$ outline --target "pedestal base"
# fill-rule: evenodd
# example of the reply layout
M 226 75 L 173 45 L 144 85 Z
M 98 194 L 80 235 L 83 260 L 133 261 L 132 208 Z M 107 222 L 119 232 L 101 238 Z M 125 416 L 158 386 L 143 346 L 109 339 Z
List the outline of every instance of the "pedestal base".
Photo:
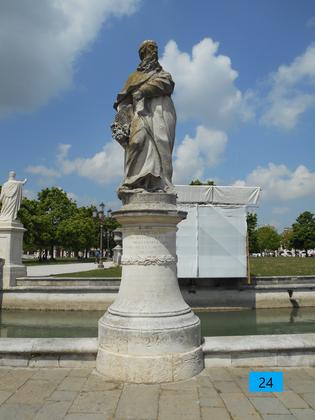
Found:
M 99 372 L 112 380 L 140 383 L 154 383 L 178 381 L 189 378 L 199 373 L 203 368 L 203 353 L 201 347 L 200 321 L 183 299 L 178 285 L 176 259 L 176 225 L 185 217 L 184 213 L 177 211 L 175 195 L 160 193 L 129 194 L 120 211 L 114 213 L 115 217 L 122 226 L 123 238 L 122 276 L 119 295 L 99 322 L 99 346 L 96 367 Z
M 15 286 L 16 282 L 16 278 L 27 275 L 27 271 L 25 266 L 22 263 L 23 236 L 25 229 L 21 223 L 17 221 L 6 221 L 0 220 L 0 258 L 4 258 L 4 265 L 2 271 L 2 288 L 5 289 Z
M 203 352 L 201 346 L 186 353 L 174 353 L 148 356 L 144 355 L 134 355 L 114 353 L 100 348 L 98 352 L 97 359 L 96 369 L 107 378 L 116 381 L 136 383 L 153 383 L 174 382 L 187 379 L 197 375 L 203 368 Z
M 16 284 L 16 279 L 20 277 L 26 277 L 27 275 L 27 270 L 25 266 L 23 265 L 13 265 L 9 266 L 5 264 L 3 268 L 2 281 L 2 288 L 4 289 L 8 289 L 15 286 Z

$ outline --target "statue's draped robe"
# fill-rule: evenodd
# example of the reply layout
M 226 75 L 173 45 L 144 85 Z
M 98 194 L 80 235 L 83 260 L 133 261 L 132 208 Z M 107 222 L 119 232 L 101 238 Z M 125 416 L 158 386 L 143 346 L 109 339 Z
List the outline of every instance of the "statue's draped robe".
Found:
M 131 121 L 129 140 L 125 148 L 125 171 L 124 178 L 119 190 L 139 188 L 143 188 L 148 191 L 169 191 L 173 189 L 172 182 L 172 153 L 175 137 L 176 115 L 175 109 L 171 97 L 174 87 L 171 75 L 163 70 L 158 71 L 142 72 L 136 71 L 130 75 L 123 89 L 118 95 L 114 107 L 119 110 L 131 104 L 133 108 L 133 117 Z M 136 91 L 142 91 L 143 99 L 134 104 L 132 94 Z
M 0 215 L 0 220 L 14 220 L 17 218 L 17 214 L 20 208 L 22 197 L 22 191 L 23 183 L 20 181 L 10 180 L 3 184 L 0 196 L 0 201 L 2 204 Z

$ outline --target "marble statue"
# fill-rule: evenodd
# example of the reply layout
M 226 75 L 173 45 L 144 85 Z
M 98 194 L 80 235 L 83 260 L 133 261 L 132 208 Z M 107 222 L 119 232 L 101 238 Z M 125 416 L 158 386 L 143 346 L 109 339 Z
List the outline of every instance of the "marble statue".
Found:
M 174 105 L 171 97 L 174 87 L 174 83 L 170 74 L 163 69 L 158 61 L 158 46 L 153 40 L 146 40 L 140 45 L 139 54 L 141 61 L 136 70 L 128 78 L 122 90 L 118 95 L 114 107 L 117 112 L 112 128 L 113 138 L 119 142 L 125 150 L 124 178 L 118 190 L 119 197 L 125 191 L 140 192 L 174 192 L 172 181 L 172 153 L 175 136 L 176 114 Z
M 16 174 L 14 171 L 10 171 L 8 181 L 3 184 L 0 196 L 0 201 L 2 204 L 0 215 L 0 220 L 12 221 L 17 219 L 17 214 L 20 208 L 21 203 L 22 199 L 22 190 L 23 186 L 28 180 L 20 181 L 16 180 Z
M 144 41 L 141 45 L 139 51 L 141 62 L 136 71 L 129 76 L 122 91 L 118 95 L 114 106 L 117 112 L 112 128 L 113 136 L 125 150 L 125 174 L 117 193 L 124 205 L 112 214 L 121 226 L 123 249 L 121 256 L 122 274 L 118 296 L 98 322 L 98 350 L 96 362 L 96 368 L 98 372 L 115 381 L 139 383 L 157 383 L 178 381 L 187 379 L 199 373 L 203 368 L 203 353 L 201 339 L 200 321 L 184 300 L 178 285 L 177 272 L 176 239 L 177 224 L 186 217 L 186 213 L 177 208 L 176 193 L 172 184 L 172 152 L 174 144 L 176 117 L 175 109 L 171 97 L 174 87 L 171 76 L 159 65 L 157 44 L 153 41 Z

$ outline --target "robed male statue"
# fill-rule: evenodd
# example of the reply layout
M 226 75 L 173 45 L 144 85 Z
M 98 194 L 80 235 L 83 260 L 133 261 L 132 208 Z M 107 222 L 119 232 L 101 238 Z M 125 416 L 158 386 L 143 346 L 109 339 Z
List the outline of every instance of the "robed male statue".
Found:
M 163 69 L 158 61 L 158 48 L 156 43 L 150 39 L 142 43 L 139 49 L 140 63 L 136 71 L 129 76 L 122 91 L 118 95 L 114 107 L 117 111 L 114 123 L 112 125 L 113 138 L 121 144 L 125 150 L 124 178 L 118 190 L 119 197 L 125 191 L 144 192 L 173 192 L 172 177 L 172 153 L 175 137 L 176 113 L 171 97 L 174 87 L 174 83 L 170 74 Z
M 0 201 L 2 204 L 0 215 L 0 220 L 12 221 L 17 219 L 17 214 L 20 208 L 21 203 L 22 199 L 22 189 L 27 180 L 21 181 L 16 180 L 16 174 L 14 171 L 10 171 L 8 181 L 3 184 L 0 196 Z

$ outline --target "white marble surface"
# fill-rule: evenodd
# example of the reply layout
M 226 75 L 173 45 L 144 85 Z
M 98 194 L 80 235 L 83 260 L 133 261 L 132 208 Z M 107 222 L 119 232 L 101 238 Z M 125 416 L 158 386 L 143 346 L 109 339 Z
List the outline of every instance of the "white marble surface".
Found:
M 16 278 L 26 275 L 26 269 L 22 262 L 22 253 L 23 235 L 25 230 L 22 224 L 16 220 L 0 220 L 0 256 L 4 261 L 4 265 L 2 271 L 2 279 L 1 281 L 3 289 L 7 289 L 15 285 Z
M 21 181 L 16 180 L 16 175 L 14 171 L 9 171 L 9 177 L 8 181 L 3 184 L 2 189 L 0 195 L 0 202 L 2 203 L 2 207 L 0 213 L 0 220 L 16 220 L 18 212 L 20 208 L 22 199 L 22 191 L 23 187 L 27 180 Z
M 242 336 L 216 337 L 205 337 L 205 341 L 203 345 L 204 358 L 206 367 L 242 367 L 251 366 L 255 367 L 266 366 L 274 367 L 279 366 L 314 366 L 315 362 L 315 334 L 282 334 L 280 335 Z
M 97 353 L 97 338 L 56 338 L 11 338 L 1 337 L 0 344 L 0 353 L 40 353 L 44 354 L 59 353 L 72 353 L 76 354 L 85 353 Z
M 177 281 L 176 233 L 177 225 L 186 215 L 177 211 L 175 195 L 151 193 L 143 193 L 128 197 L 127 205 L 113 215 L 122 226 L 123 238 L 122 279 L 117 298 L 99 322 L 99 347 L 96 366 L 99 372 L 114 380 L 138 383 L 154 383 L 178 381 L 189 378 L 199 373 L 203 368 L 203 361 L 200 332 L 200 321 L 182 297 Z
M 120 193 L 131 190 L 152 191 L 173 191 L 172 178 L 172 154 L 175 138 L 176 112 L 171 96 L 174 86 L 171 75 L 162 68 L 158 61 L 158 47 L 154 41 L 145 41 L 139 51 L 141 62 L 134 73 L 129 76 L 122 90 L 118 95 L 114 107 L 117 111 L 112 128 L 113 136 L 125 149 L 124 178 L 119 189 Z
M 290 351 L 304 349 L 315 350 L 315 333 L 308 333 L 306 334 L 287 334 L 259 335 L 237 336 L 206 337 L 203 346 L 203 350 L 205 353 L 212 352 L 238 352 L 261 351 L 284 351 L 282 350 Z

